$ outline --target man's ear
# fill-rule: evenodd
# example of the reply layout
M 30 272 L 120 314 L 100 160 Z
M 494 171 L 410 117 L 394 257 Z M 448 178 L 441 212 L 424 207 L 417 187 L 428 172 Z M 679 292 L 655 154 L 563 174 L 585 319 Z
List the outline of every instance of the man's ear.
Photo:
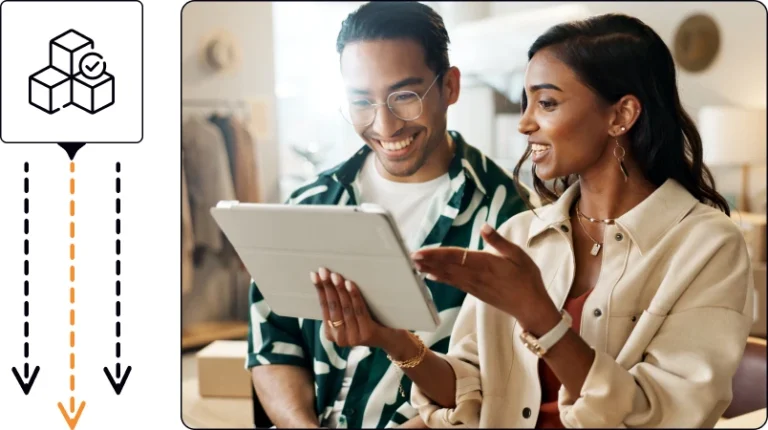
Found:
M 447 107 L 454 104 L 458 101 L 460 90 L 460 84 L 461 72 L 456 66 L 450 68 L 444 73 L 442 85 L 442 92 Z

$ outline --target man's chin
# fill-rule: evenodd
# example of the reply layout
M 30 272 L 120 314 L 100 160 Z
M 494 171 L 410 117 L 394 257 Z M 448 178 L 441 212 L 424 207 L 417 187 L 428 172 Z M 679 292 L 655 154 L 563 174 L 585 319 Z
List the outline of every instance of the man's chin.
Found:
M 390 175 L 397 178 L 406 178 L 411 176 L 415 174 L 419 169 L 412 160 L 393 161 L 386 160 L 381 162 L 381 164 L 385 171 Z

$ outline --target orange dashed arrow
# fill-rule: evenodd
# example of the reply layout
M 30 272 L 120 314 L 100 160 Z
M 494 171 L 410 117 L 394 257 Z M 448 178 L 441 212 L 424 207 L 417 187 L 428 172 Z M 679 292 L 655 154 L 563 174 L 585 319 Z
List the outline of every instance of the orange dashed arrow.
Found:
M 58 407 L 62 415 L 66 421 L 71 430 L 75 429 L 86 405 L 86 401 L 81 401 L 76 413 L 75 412 L 75 398 L 71 396 L 70 401 L 70 408 L 69 412 L 61 402 L 58 403 Z M 70 417 L 70 413 L 75 415 Z
M 75 224 L 74 220 L 75 212 L 75 180 L 73 176 L 69 181 L 71 198 L 69 206 L 69 211 L 71 218 L 69 233 L 72 243 L 70 243 L 69 252 L 71 263 L 69 270 L 69 280 L 71 284 L 69 294 L 71 308 L 69 314 L 69 324 L 70 328 L 69 337 L 70 353 L 68 357 L 69 367 L 71 371 L 69 379 L 69 389 L 72 395 L 69 400 L 69 412 L 61 401 L 58 404 L 58 408 L 71 430 L 75 429 L 85 407 L 85 401 L 81 401 L 79 406 L 76 410 L 75 389 L 75 296 L 75 246 L 74 242 L 75 234 Z M 70 162 L 70 171 L 73 175 L 75 171 L 75 162 Z

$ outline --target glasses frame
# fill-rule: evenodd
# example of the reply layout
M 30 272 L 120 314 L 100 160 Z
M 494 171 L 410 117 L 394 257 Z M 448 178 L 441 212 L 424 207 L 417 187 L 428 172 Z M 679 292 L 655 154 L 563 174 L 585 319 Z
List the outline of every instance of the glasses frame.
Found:
M 355 124 L 343 114 L 342 107 L 339 107 L 339 113 L 348 123 L 355 127 L 368 127 L 374 122 L 378 113 L 378 108 L 381 106 L 386 106 L 392 115 L 403 121 L 413 121 L 419 118 L 423 112 L 423 100 L 427 95 L 436 82 L 442 74 L 438 74 L 434 79 L 423 95 L 419 95 L 417 92 L 408 90 L 394 91 L 387 96 L 386 102 L 382 103 L 369 103 L 371 108 L 373 109 L 374 114 L 371 120 L 366 123 Z M 418 98 L 420 105 L 420 109 L 419 114 L 414 117 L 409 119 L 403 118 L 395 113 L 390 103 L 390 100 L 393 95 L 405 93 L 413 94 Z M 363 100 L 365 99 L 357 99 L 353 101 Z

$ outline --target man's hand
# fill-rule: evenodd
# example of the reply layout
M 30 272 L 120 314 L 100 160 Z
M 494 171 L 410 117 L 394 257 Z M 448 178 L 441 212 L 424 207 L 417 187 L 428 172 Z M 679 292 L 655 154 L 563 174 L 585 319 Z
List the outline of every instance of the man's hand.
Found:
M 389 328 L 384 326 L 373 320 L 368 308 L 358 288 L 354 282 L 344 279 L 340 274 L 331 272 L 324 268 L 319 268 L 319 273 L 311 272 L 310 277 L 315 286 L 323 313 L 325 332 L 326 337 L 341 347 L 360 346 L 366 346 L 385 349 L 391 345 L 396 344 L 398 340 L 409 336 L 408 331 Z

